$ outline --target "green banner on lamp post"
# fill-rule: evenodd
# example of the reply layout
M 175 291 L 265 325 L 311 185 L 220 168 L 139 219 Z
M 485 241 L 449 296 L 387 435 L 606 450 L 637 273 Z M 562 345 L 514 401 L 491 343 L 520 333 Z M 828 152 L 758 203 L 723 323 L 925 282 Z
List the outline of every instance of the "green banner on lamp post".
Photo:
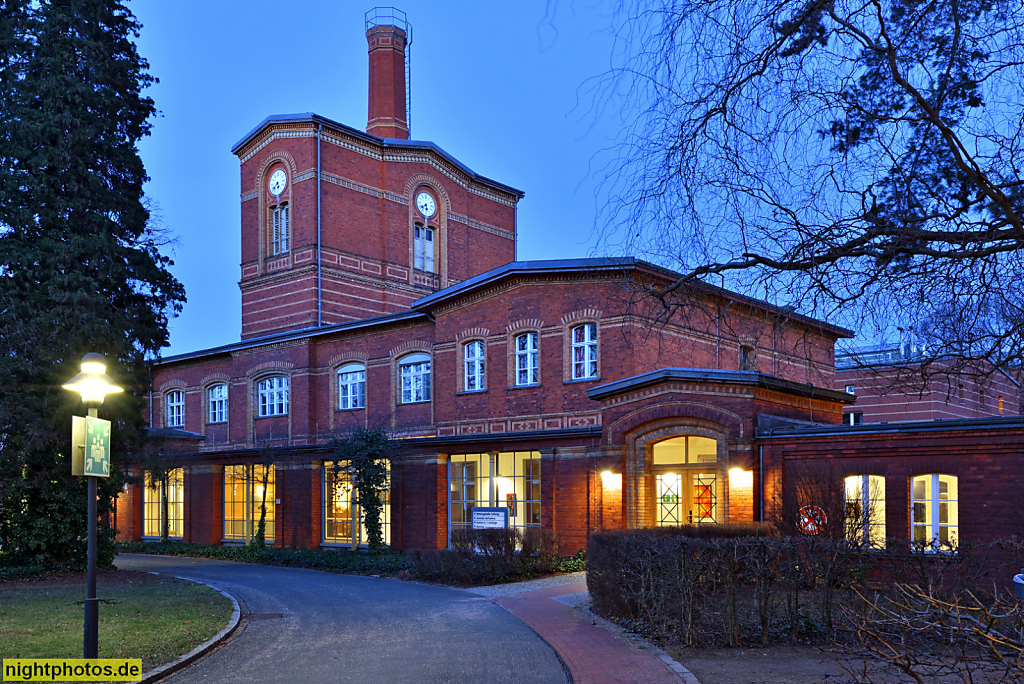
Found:
M 101 477 L 110 477 L 110 445 L 111 421 L 90 417 L 83 418 L 75 416 L 73 420 L 72 433 L 73 450 L 72 469 L 73 475 Z

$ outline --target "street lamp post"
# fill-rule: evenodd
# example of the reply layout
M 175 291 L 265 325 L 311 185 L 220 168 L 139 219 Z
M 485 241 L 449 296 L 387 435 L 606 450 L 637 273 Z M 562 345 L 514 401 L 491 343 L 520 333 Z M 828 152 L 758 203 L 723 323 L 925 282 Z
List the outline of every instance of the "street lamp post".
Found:
M 98 420 L 97 409 L 106 395 L 124 391 L 105 374 L 106 362 L 102 354 L 88 353 L 82 359 L 80 373 L 63 385 L 64 389 L 79 392 L 88 410 L 88 417 L 82 426 L 83 445 L 78 444 L 79 439 L 73 439 L 72 450 L 84 448 L 85 453 L 82 462 L 82 471 L 78 473 L 76 459 L 73 458 L 73 474 L 86 476 L 88 485 L 87 592 L 84 613 L 84 658 L 98 658 L 98 602 L 96 597 L 97 531 L 97 478 L 109 476 L 109 422 Z M 73 423 L 73 436 L 78 433 L 77 424 Z

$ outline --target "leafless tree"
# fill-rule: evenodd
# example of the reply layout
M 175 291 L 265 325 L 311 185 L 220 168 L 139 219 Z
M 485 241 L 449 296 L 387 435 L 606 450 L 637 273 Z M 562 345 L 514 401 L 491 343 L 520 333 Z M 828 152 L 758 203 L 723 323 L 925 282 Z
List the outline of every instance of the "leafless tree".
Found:
M 626 94 L 621 116 L 632 123 L 604 161 L 605 195 L 611 198 L 601 219 L 603 249 L 644 255 L 685 274 L 667 286 L 651 286 L 650 292 L 671 307 L 673 294 L 692 281 L 728 286 L 860 330 L 867 339 L 892 339 L 898 327 L 911 332 L 933 358 L 985 359 L 1001 367 L 1021 361 L 1024 326 L 1024 197 L 1020 172 L 1024 163 L 1024 6 L 1014 0 L 662 0 L 617 2 L 617 41 L 609 74 L 592 82 L 599 111 Z

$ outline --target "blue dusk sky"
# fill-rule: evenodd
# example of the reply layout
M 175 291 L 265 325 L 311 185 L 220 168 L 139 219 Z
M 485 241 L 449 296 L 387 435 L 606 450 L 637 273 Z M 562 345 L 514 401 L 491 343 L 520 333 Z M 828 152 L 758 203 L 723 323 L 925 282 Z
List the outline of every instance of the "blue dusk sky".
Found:
M 160 226 L 174 241 L 165 248 L 174 260 L 173 273 L 185 284 L 188 300 L 180 317 L 172 321 L 168 356 L 234 342 L 240 336 L 240 245 L 239 164 L 230 147 L 270 114 L 313 112 L 362 130 L 367 118 L 367 52 L 363 14 L 374 5 L 337 0 L 204 0 L 142 0 L 128 4 L 143 25 L 137 47 L 160 82 L 148 90 L 159 111 L 151 132 L 138 146 L 151 179 L 145 188 Z M 407 1 L 400 5 L 412 26 L 412 139 L 433 141 L 476 172 L 526 192 L 518 210 L 518 259 L 574 258 L 594 255 L 597 174 L 591 169 L 595 155 L 612 144 L 623 114 L 612 106 L 595 118 L 587 82 L 607 70 L 612 47 L 607 3 L 531 0 L 516 3 L 446 2 Z

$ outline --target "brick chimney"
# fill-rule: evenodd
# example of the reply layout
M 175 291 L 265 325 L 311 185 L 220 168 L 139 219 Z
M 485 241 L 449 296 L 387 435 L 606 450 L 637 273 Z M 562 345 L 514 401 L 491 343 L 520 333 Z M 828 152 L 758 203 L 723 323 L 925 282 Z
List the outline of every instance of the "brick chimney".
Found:
M 367 132 L 378 137 L 409 139 L 409 128 L 407 118 L 406 79 L 406 51 L 410 29 L 403 13 L 389 8 L 385 10 L 377 9 L 367 13 L 367 36 L 369 55 L 369 87 Z

